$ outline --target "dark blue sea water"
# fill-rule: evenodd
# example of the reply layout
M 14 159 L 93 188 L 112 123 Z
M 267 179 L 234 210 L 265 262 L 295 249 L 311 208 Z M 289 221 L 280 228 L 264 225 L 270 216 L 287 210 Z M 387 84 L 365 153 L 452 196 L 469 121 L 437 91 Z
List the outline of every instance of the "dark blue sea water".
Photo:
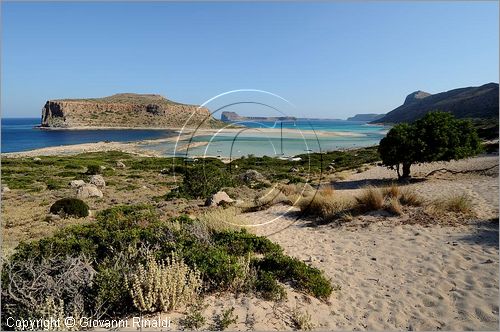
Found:
M 41 130 L 34 127 L 40 124 L 40 118 L 1 118 L 1 152 L 14 152 L 31 150 L 45 147 L 105 141 L 127 142 L 148 139 L 154 139 L 167 137 L 173 135 L 173 131 L 165 130 L 90 130 Z

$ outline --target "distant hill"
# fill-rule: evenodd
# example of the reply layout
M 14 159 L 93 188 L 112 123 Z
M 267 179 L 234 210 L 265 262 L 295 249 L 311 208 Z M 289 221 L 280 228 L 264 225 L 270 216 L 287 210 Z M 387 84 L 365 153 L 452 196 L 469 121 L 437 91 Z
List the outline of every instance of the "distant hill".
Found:
M 499 106 L 499 85 L 496 83 L 489 83 L 478 87 L 472 87 L 460 88 L 435 94 L 431 94 L 421 91 L 417 91 L 412 93 L 406 97 L 404 104 L 388 113 L 382 118 L 372 121 L 372 123 L 390 123 L 411 122 L 422 117 L 428 112 L 437 110 L 452 113 L 458 118 L 473 118 L 477 119 L 498 118 Z
M 361 121 L 368 122 L 376 120 L 381 118 L 386 114 L 381 114 L 369 113 L 367 114 L 356 114 L 355 116 L 347 118 L 347 121 Z
M 285 116 L 281 117 L 254 117 L 242 116 L 236 113 L 237 112 L 232 112 L 224 111 L 221 115 L 221 120 L 226 122 L 239 121 L 290 121 L 294 121 L 297 119 L 294 117 Z
M 200 127 L 218 128 L 224 126 L 222 122 L 212 117 L 208 109 L 194 105 L 182 104 L 167 99 L 161 95 L 151 94 L 120 93 L 111 96 L 100 98 L 48 100 L 42 110 L 41 128 L 70 128 L 103 127 L 148 128 L 161 128 Z

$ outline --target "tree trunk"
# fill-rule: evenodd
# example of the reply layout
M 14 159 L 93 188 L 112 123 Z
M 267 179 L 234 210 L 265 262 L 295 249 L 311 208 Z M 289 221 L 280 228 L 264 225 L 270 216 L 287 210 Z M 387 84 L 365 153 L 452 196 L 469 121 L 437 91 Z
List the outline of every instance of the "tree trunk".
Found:
M 396 166 L 396 168 L 398 179 L 401 179 L 400 169 L 400 165 L 399 162 Z
M 411 163 L 403 163 L 403 171 L 402 178 L 410 178 L 410 171 Z

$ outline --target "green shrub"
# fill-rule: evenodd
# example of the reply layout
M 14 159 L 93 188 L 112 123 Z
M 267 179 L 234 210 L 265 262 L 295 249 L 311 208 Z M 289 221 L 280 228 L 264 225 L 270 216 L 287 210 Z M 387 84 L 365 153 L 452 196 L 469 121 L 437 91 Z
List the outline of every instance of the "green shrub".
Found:
M 55 202 L 50 208 L 50 212 L 54 214 L 58 214 L 62 213 L 66 216 L 71 216 L 79 218 L 86 217 L 89 215 L 89 208 L 87 204 L 81 200 L 76 198 L 64 198 Z
M 56 259 L 64 257 L 68 258 L 83 257 L 92 276 L 86 279 L 82 307 L 86 310 L 99 308 L 106 311 L 104 317 L 122 317 L 137 313 L 137 308 L 155 311 L 162 305 L 141 306 L 139 294 L 126 287 L 126 278 L 147 292 L 148 284 L 141 283 L 141 275 L 133 277 L 141 265 L 146 272 L 159 271 L 166 276 L 165 269 L 172 264 L 161 265 L 171 257 L 178 257 L 183 269 L 198 271 L 202 281 L 204 293 L 224 291 L 240 292 L 255 291 L 264 298 L 276 300 L 285 298 L 284 288 L 277 282 L 289 283 L 293 287 L 323 299 L 328 297 L 332 291 L 332 287 L 319 270 L 308 266 L 302 262 L 284 255 L 281 248 L 267 239 L 243 231 L 212 231 L 184 215 L 167 221 L 161 221 L 153 207 L 145 205 L 131 206 L 117 206 L 97 214 L 95 223 L 68 227 L 49 237 L 27 243 L 21 243 L 10 258 L 4 264 L 2 272 L 2 286 L 8 286 L 14 276 L 18 284 L 31 283 L 33 275 L 22 273 L 9 273 L 8 266 L 17 266 L 21 269 L 35 267 L 44 262 L 45 266 Z M 26 289 L 26 298 L 34 299 L 34 304 L 28 307 L 16 298 L 2 295 L 2 311 L 8 309 L 25 317 L 36 317 L 35 307 L 47 300 L 36 291 Z M 64 303 L 74 303 L 70 296 L 64 296 Z M 201 318 L 197 315 L 193 324 L 199 326 Z M 67 280 L 78 280 L 78 274 Z M 71 314 L 70 309 L 65 307 L 65 314 Z M 228 322 L 233 319 L 228 315 Z M 34 268 L 35 275 L 38 268 Z
M 227 329 L 231 324 L 233 324 L 237 323 L 238 316 L 234 314 L 234 307 L 225 310 L 220 314 L 215 317 L 215 323 L 212 327 L 211 329 L 218 331 L 223 331 Z
M 200 165 L 197 165 L 191 168 L 187 169 L 181 189 L 183 193 L 193 198 L 207 198 L 218 191 L 222 188 L 232 185 L 230 174 L 223 168 L 212 164 L 204 164 Z
M 325 278 L 319 269 L 309 266 L 298 259 L 283 255 L 278 255 L 266 255 L 261 261 L 257 262 L 257 265 L 260 270 L 270 272 L 274 274 L 279 281 L 284 282 L 291 282 L 299 289 L 304 291 L 318 298 L 327 299 L 333 290 L 331 283 Z
M 265 271 L 261 271 L 255 283 L 255 287 L 257 292 L 266 300 L 279 301 L 285 299 L 286 293 L 284 287 L 278 283 L 275 276 L 271 272 Z
M 92 165 L 88 165 L 87 168 L 86 174 L 91 175 L 96 175 L 101 173 L 101 169 L 99 165 L 91 164 Z

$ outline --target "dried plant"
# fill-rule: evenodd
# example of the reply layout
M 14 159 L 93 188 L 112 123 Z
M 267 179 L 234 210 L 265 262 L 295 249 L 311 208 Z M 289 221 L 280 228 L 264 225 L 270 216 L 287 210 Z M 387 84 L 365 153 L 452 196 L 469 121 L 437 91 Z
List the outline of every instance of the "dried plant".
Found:
M 125 283 L 131 295 L 134 305 L 139 311 L 144 312 L 170 311 L 182 305 L 194 303 L 202 287 L 202 281 L 200 273 L 195 269 L 191 269 L 180 258 L 173 256 L 164 261 L 157 262 L 152 255 L 148 255 L 145 265 L 139 263 L 136 271 L 125 278 Z

